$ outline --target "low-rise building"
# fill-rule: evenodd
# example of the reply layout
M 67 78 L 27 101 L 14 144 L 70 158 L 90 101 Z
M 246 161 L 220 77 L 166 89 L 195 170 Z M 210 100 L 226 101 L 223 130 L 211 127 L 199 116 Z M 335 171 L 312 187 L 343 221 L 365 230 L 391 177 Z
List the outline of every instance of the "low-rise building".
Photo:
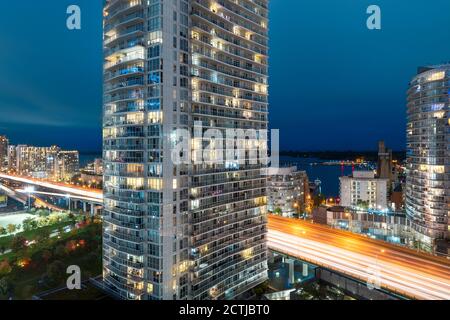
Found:
M 372 209 L 383 210 L 388 208 L 388 189 L 389 179 L 383 178 L 376 178 L 374 171 L 355 171 L 352 176 L 346 176 L 340 177 L 340 204 L 345 207 L 360 207 L 364 209 Z
M 394 212 L 367 210 L 364 211 L 354 210 L 341 206 L 325 206 L 325 205 L 314 209 L 312 216 L 314 223 L 327 225 L 337 229 L 347 230 L 356 233 L 369 235 L 375 238 L 401 244 L 409 244 L 411 237 L 411 230 L 409 222 L 406 217 L 405 213 L 398 212 Z
M 268 210 L 273 213 L 285 216 L 290 217 L 305 211 L 307 200 L 309 193 L 309 183 L 307 175 L 305 171 L 298 171 L 296 166 L 291 167 L 275 168 L 268 168 L 268 182 L 267 186 L 268 190 Z

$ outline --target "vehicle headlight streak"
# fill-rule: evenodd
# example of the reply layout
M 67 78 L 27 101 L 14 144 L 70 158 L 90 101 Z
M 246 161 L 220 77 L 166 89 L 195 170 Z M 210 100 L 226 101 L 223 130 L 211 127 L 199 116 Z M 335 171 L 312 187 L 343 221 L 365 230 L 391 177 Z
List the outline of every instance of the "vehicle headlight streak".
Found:
M 268 236 L 269 248 L 294 256 L 305 259 L 309 261 L 353 276 L 361 280 L 366 281 L 373 278 L 374 275 L 369 271 L 375 267 L 379 270 L 381 286 L 398 293 L 421 299 L 450 299 L 450 280 L 443 278 L 428 277 L 409 269 L 404 266 L 384 261 L 384 258 L 377 259 L 372 257 L 339 248 L 335 246 L 321 243 L 318 241 L 306 239 L 275 230 L 269 229 Z

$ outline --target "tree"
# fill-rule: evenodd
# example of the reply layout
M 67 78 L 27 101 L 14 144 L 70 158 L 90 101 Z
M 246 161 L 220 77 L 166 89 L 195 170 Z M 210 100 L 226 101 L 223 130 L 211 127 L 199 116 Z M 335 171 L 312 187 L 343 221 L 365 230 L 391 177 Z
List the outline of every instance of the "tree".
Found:
M 0 226 L 0 237 L 2 235 L 6 235 L 7 233 L 6 227 L 5 229 L 3 226 Z
M 36 219 L 32 219 L 32 222 L 31 220 L 30 225 L 31 229 L 35 229 L 38 228 L 38 223 Z
M 267 281 L 263 283 L 254 288 L 254 292 L 257 297 L 260 297 L 268 292 L 269 286 L 268 282 Z
M 47 266 L 47 275 L 51 283 L 56 284 L 58 283 L 64 278 L 65 274 L 65 270 L 64 265 L 61 261 L 57 260 L 56 260 Z
M 33 292 L 37 291 L 33 285 L 27 285 L 23 287 L 21 291 L 21 295 L 26 299 L 30 299 L 33 295 Z
M 11 250 L 15 252 L 18 252 L 26 248 L 26 243 L 27 239 L 22 236 L 14 236 L 11 242 Z
M 50 230 L 46 228 L 44 228 L 37 230 L 36 237 L 36 239 L 37 241 L 41 241 L 46 240 L 50 238 Z
M 9 234 L 11 234 L 15 232 L 16 230 L 16 225 L 12 224 L 8 224 L 7 226 L 7 230 Z
M 34 219 L 30 217 L 25 219 L 24 219 L 22 223 L 22 226 L 24 231 L 28 231 L 32 230 L 34 225 L 33 224 Z
M 50 250 L 44 249 L 46 250 L 43 250 L 42 254 L 42 258 L 46 263 L 50 260 L 52 256 L 52 252 Z
M 318 207 L 324 203 L 326 199 L 324 195 L 322 194 L 317 194 L 319 195 L 315 195 L 313 199 L 314 207 Z
M 54 251 L 55 256 L 62 257 L 64 257 L 67 253 L 67 251 L 64 245 L 61 244 L 59 245 L 55 248 L 55 253 Z
M 280 207 L 276 207 L 278 208 L 275 208 L 274 213 L 278 215 L 281 215 L 282 213 L 282 209 Z
M 13 289 L 12 283 L 9 278 L 5 277 L 4 277 L 0 279 L 0 296 L 2 296 L 6 297 L 10 294 Z
M 0 262 L 0 276 L 4 276 L 8 274 L 12 271 L 12 267 L 10 265 L 8 260 L 6 259 Z

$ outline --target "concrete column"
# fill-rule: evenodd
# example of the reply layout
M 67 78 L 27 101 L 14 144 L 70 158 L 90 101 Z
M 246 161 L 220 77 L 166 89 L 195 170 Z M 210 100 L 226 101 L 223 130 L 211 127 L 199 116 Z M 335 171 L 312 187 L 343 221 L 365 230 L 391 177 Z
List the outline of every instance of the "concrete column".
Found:
M 292 259 L 286 259 L 286 263 L 288 264 L 289 270 L 289 276 L 288 274 L 289 280 L 289 284 L 294 284 L 295 282 L 294 265 L 294 260 Z
M 303 264 L 302 275 L 303 277 L 307 277 L 309 274 L 308 268 L 308 264 L 304 263 Z
M 275 255 L 273 252 L 269 251 L 268 256 L 269 263 L 274 263 Z
M 94 216 L 95 214 L 95 207 L 93 203 L 90 203 L 90 212 L 91 216 Z
M 87 203 L 85 202 L 83 202 L 83 212 L 87 212 Z

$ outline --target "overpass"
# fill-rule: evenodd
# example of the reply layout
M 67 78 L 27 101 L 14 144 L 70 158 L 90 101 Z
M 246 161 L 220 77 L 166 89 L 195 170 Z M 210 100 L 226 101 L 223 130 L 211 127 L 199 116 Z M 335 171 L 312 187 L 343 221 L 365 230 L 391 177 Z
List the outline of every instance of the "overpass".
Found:
M 0 179 L 8 180 L 21 183 L 27 186 L 23 189 L 19 188 L 12 190 L 11 188 L 9 196 L 13 197 L 13 192 L 18 199 L 23 195 L 25 199 L 30 196 L 34 197 L 44 202 L 46 206 L 58 210 L 59 208 L 38 198 L 38 195 L 54 197 L 65 198 L 69 201 L 69 210 L 71 207 L 70 202 L 74 202 L 76 207 L 79 202 L 81 204 L 83 211 L 87 212 L 88 206 L 92 215 L 99 207 L 103 205 L 103 195 L 102 190 L 85 188 L 65 183 L 61 183 L 32 178 L 28 177 L 18 176 L 0 173 Z M 48 191 L 35 190 L 32 186 L 45 188 Z M 0 184 L 0 188 L 8 189 Z
M 79 195 L 65 194 L 49 192 L 35 191 L 29 191 L 25 189 L 16 189 L 16 192 L 21 193 L 26 195 L 30 193 L 30 194 L 35 195 L 42 195 L 59 197 L 64 198 L 69 198 L 73 200 L 79 200 L 97 204 L 97 205 L 102 204 L 102 199 L 90 197 L 80 196 Z
M 407 297 L 419 299 L 450 300 L 450 260 L 415 251 L 407 248 L 344 231 L 295 219 L 286 218 L 275 216 L 268 216 L 268 245 L 270 249 L 310 262 L 347 275 L 365 282 L 370 286 L 383 288 Z
M 53 182 L 27 177 L 18 176 L 0 173 L 0 179 L 4 179 L 22 183 L 33 186 L 37 186 L 42 187 L 53 190 L 56 190 L 68 195 L 80 196 L 90 198 L 96 199 L 98 201 L 102 201 L 103 197 L 102 190 L 85 188 L 72 185 L 64 183 Z

